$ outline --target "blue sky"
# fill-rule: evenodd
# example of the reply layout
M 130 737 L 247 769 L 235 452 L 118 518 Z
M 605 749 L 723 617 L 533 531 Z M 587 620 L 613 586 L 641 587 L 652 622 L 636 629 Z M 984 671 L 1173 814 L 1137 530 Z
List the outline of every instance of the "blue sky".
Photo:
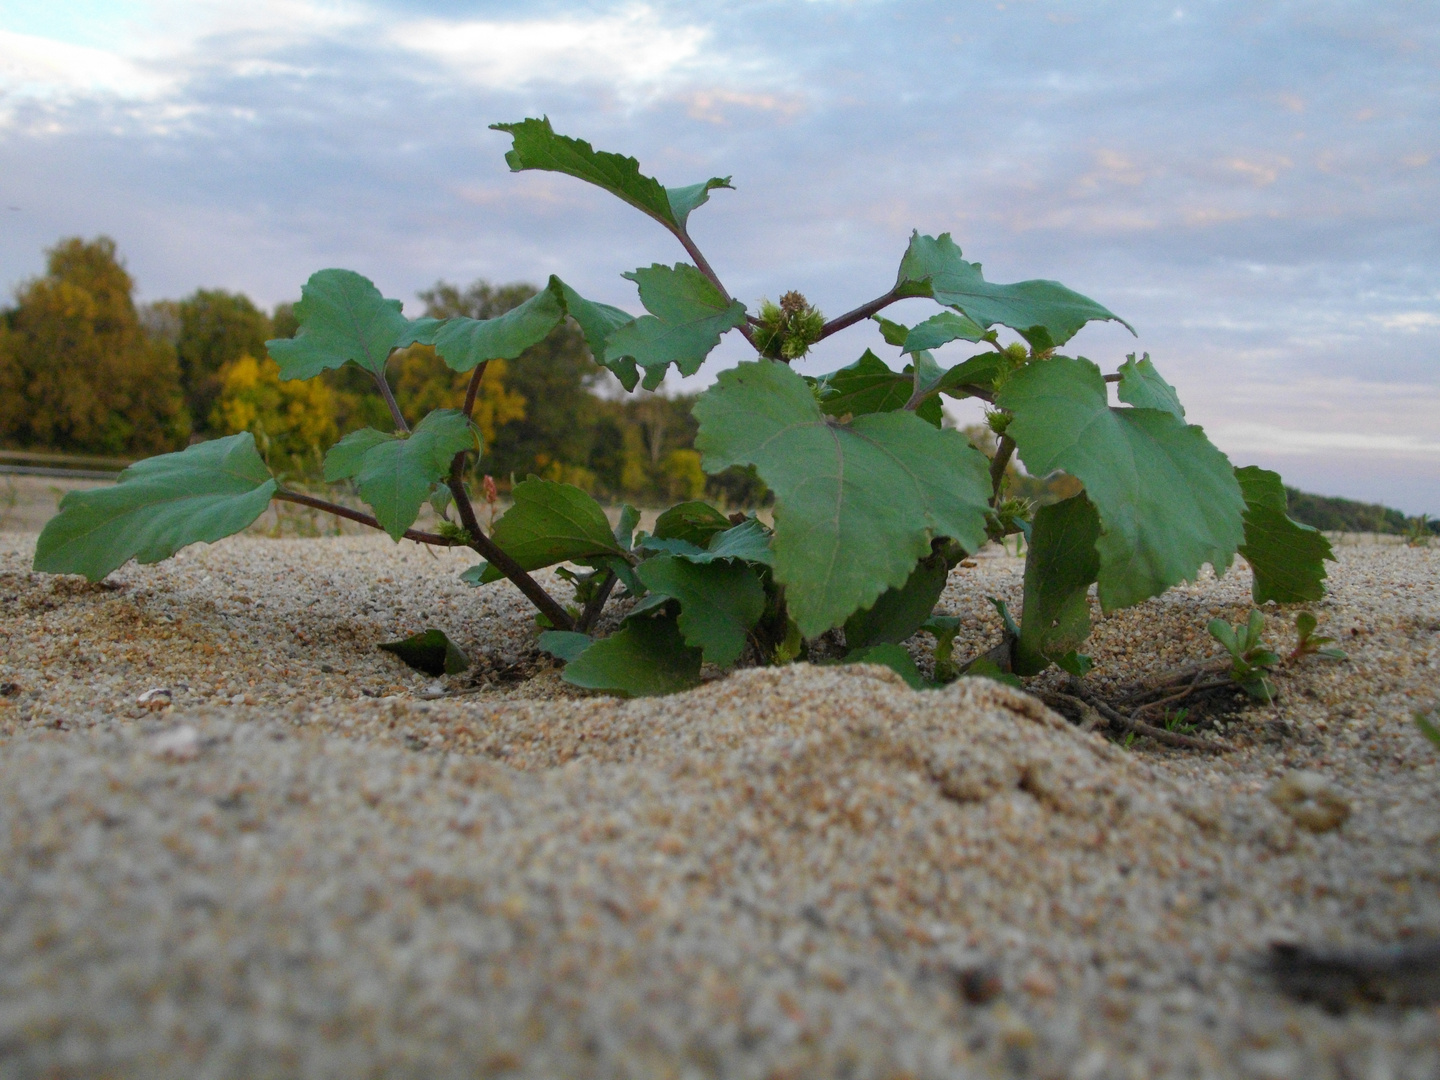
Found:
M 684 257 L 671 238 L 632 210 L 564 176 L 508 173 L 492 122 L 548 113 L 558 130 L 634 156 L 670 186 L 732 173 L 737 191 L 719 193 L 691 219 L 695 236 L 733 293 L 751 304 L 795 287 L 831 315 L 886 291 L 911 230 L 949 231 L 992 280 L 1055 277 L 1134 323 L 1139 340 L 1113 324 L 1086 328 L 1068 348 L 1113 370 L 1130 350 L 1148 351 L 1211 438 L 1239 464 L 1265 464 L 1299 487 L 1440 515 L 1440 6 L 1430 2 L 953 2 L 859 0 L 468 3 L 230 0 L 0 0 L 0 284 L 10 290 L 43 268 L 43 250 L 63 235 L 113 235 L 146 299 L 180 296 L 202 286 L 241 290 L 267 305 L 293 297 L 316 268 L 356 268 L 416 311 L 415 293 L 439 279 L 539 280 L 558 272 L 588 295 L 639 310 L 623 270 Z M 860 327 L 825 342 L 805 368 L 828 371 L 880 340 Z M 745 355 L 744 342 L 727 340 L 695 383 Z M 915 321 L 929 313 L 920 300 L 891 310 Z

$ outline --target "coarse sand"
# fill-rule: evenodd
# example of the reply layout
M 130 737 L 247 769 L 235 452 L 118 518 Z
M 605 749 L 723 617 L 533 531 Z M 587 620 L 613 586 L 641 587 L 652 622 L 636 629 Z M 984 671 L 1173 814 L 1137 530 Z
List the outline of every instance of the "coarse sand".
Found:
M 1332 1010 L 1284 996 L 1262 965 L 1272 940 L 1359 947 L 1440 936 L 1440 756 L 1410 718 L 1440 697 L 1440 547 L 1345 543 L 1326 599 L 1309 607 L 1351 657 L 1283 665 L 1277 705 L 1234 709 L 1196 734 L 1228 748 L 1218 754 L 1114 743 L 1078 728 L 1024 694 L 980 678 L 915 693 L 884 668 L 807 666 L 743 671 L 669 698 L 626 701 L 574 692 L 535 648 L 532 614 L 508 582 L 473 590 L 456 579 L 467 558 L 372 537 L 288 540 L 240 536 L 151 567 L 126 565 L 101 585 L 32 573 L 33 534 L 0 533 L 0 1077 L 1069 1077 L 1440 1078 L 1440 1007 L 1363 1001 Z M 1097 621 L 1090 680 L 1100 691 L 1216 654 L 1205 621 L 1248 614 L 1250 573 L 1240 567 Z M 940 608 L 967 618 L 956 656 L 983 651 L 1000 638 L 991 595 L 1020 609 L 1021 560 L 991 550 L 953 574 Z M 438 685 L 374 646 L 429 625 L 445 629 L 476 663 Z M 1268 795 L 1307 771 L 1348 814 L 1340 827 L 1316 834 Z M 1296 607 L 1267 606 L 1266 639 L 1288 652 Z

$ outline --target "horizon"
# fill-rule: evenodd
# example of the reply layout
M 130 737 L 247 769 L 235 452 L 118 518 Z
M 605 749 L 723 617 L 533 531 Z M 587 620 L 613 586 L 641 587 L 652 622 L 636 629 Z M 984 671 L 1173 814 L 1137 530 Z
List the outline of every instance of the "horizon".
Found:
M 79 0 L 39 7 L 0 0 L 0 283 L 10 292 L 43 269 L 43 251 L 64 236 L 113 236 L 145 302 L 215 287 L 245 294 L 270 311 L 324 266 L 354 268 L 418 314 L 417 292 L 438 280 L 540 283 L 555 272 L 595 299 L 640 311 L 624 270 L 686 257 L 673 240 L 632 209 L 568 176 L 507 171 L 509 138 L 487 124 L 548 114 L 558 131 L 631 156 L 669 186 L 732 174 L 737 191 L 719 191 L 692 218 L 696 239 L 733 293 L 751 306 L 794 287 L 833 316 L 888 289 L 911 230 L 951 234 L 991 281 L 1056 278 L 1136 325 L 1091 324 L 1065 350 L 1114 370 L 1128 352 L 1148 353 L 1209 437 L 1237 463 L 1277 469 L 1290 487 L 1420 513 L 1440 514 L 1440 228 L 1440 132 L 1434 125 L 1440 69 L 1440 11 L 1424 5 L 1068 4 L 1038 0 L 981 5 L 796 0 L 789 3 L 595 3 L 480 4 L 271 0 L 239 11 L 217 2 Z M 799 367 L 813 374 L 850 364 L 868 346 L 894 364 L 876 329 L 857 328 L 826 341 Z M 667 390 L 698 390 L 749 351 L 731 334 L 698 377 L 667 381 Z M 935 306 L 906 300 L 885 314 L 916 322 Z M 966 403 L 951 412 L 962 425 L 980 416 Z M 951 345 L 936 357 L 947 365 L 969 354 Z

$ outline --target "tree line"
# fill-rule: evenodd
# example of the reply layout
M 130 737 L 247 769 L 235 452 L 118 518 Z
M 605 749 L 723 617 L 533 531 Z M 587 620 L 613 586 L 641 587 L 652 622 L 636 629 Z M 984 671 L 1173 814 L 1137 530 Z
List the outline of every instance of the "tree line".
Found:
M 251 430 L 272 468 L 298 479 L 317 477 L 324 451 L 341 436 L 362 426 L 390 430 L 392 421 L 366 373 L 351 365 L 309 381 L 282 381 L 264 346 L 269 338 L 293 336 L 298 326 L 290 303 L 265 312 L 242 293 L 201 289 L 182 299 L 136 305 L 134 284 L 112 239 L 65 238 L 47 252 L 46 272 L 17 288 L 14 305 L 0 313 L 0 445 L 134 458 L 183 448 L 194 441 Z M 709 495 L 733 502 L 753 502 L 763 493 L 744 475 L 706 480 L 694 444 L 693 399 L 641 392 L 621 398 L 603 393 L 609 375 L 592 362 L 583 335 L 567 323 L 515 360 L 490 363 L 473 414 L 485 443 L 479 470 L 493 475 L 500 489 L 531 474 L 575 484 L 600 497 L 648 504 Z M 413 422 L 433 408 L 461 406 L 468 377 L 451 371 L 429 346 L 416 346 L 393 355 L 388 373 L 401 409 Z M 494 285 L 480 280 L 465 288 L 442 281 L 421 294 L 427 316 L 494 318 L 534 295 L 536 288 L 525 284 Z

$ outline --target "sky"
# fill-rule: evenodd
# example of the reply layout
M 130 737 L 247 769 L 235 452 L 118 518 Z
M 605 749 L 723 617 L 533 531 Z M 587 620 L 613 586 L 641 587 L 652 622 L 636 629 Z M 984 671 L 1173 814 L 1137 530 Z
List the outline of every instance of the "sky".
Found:
M 182 296 L 202 287 L 242 291 L 266 306 L 295 298 L 310 273 L 333 265 L 360 271 L 418 315 L 417 292 L 440 280 L 541 281 L 554 272 L 589 297 L 641 311 L 625 270 L 686 257 L 668 233 L 603 192 L 561 175 L 507 170 L 508 137 L 487 125 L 547 114 L 557 130 L 633 156 L 669 187 L 732 174 L 736 191 L 721 191 L 691 217 L 691 232 L 731 292 L 751 306 L 795 288 L 832 316 L 888 290 L 911 231 L 949 232 L 992 281 L 1056 278 L 1135 325 L 1091 324 L 1064 349 L 1114 371 L 1129 352 L 1148 352 L 1207 435 L 1237 463 L 1277 469 L 1292 486 L 1440 516 L 1440 4 L 1399 2 L 900 0 L 459 2 L 455 0 L 0 0 L 0 287 L 10 291 L 44 269 L 44 250 L 66 235 L 114 237 L 145 300 Z M 802 365 L 807 372 L 833 371 L 870 348 L 897 362 L 868 324 L 827 339 Z M 670 388 L 697 389 L 748 352 L 732 333 L 698 376 Z M 936 309 L 912 299 L 887 314 L 916 323 Z M 936 356 L 956 364 L 973 350 L 958 342 Z M 952 411 L 962 423 L 979 418 L 973 401 Z

